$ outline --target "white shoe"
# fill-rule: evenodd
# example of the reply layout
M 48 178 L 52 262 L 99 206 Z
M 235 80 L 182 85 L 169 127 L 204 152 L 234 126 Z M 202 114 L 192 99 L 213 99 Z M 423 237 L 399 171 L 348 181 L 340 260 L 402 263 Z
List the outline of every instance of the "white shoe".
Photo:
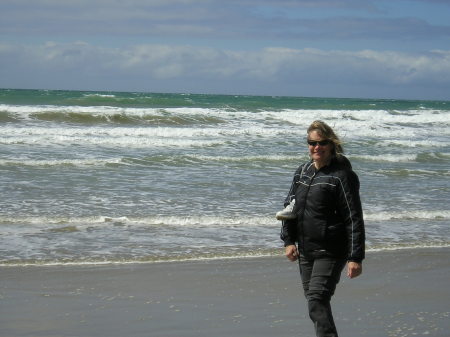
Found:
M 276 219 L 279 220 L 285 220 L 294 219 L 297 217 L 295 213 L 293 212 L 295 203 L 295 199 L 293 199 L 290 203 L 290 204 L 286 206 L 283 210 L 276 213 Z

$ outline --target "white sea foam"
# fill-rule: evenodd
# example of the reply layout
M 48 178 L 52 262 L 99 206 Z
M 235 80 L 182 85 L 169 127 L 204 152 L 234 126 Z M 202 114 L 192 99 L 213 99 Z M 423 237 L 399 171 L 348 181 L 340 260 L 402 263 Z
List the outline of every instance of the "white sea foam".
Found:
M 104 216 L 82 217 L 59 217 L 37 216 L 27 216 L 23 217 L 17 216 L 12 217 L 4 216 L 0 216 L 0 226 L 5 225 L 13 225 L 17 224 L 32 225 L 40 230 L 44 227 L 49 226 L 51 227 L 63 225 L 100 226 L 122 223 L 137 226 L 170 226 L 179 227 L 183 226 L 187 227 L 210 226 L 218 227 L 237 226 L 253 227 L 258 226 L 271 226 L 278 224 L 274 217 L 275 216 L 248 217 L 194 216 L 185 217 L 179 216 L 159 216 L 137 217 L 116 217 Z
M 87 97 L 98 97 L 109 98 L 113 98 L 117 96 L 113 94 L 101 94 L 95 93 L 97 94 L 85 94 L 82 96 Z
M 42 160 L 23 159 L 15 158 L 10 159 L 0 159 L 0 166 L 54 166 L 69 165 L 82 167 L 85 166 L 104 166 L 108 164 L 118 164 L 123 163 L 121 158 L 100 159 L 98 158 L 72 159 L 64 159 Z
M 238 117 L 243 118 L 248 117 L 247 113 L 242 111 L 228 112 L 215 108 L 210 109 L 204 108 L 135 108 L 127 107 L 105 106 L 66 106 L 44 105 L 14 105 L 0 104 L 0 111 L 2 111 L 13 114 L 24 119 L 29 119 L 36 114 L 49 113 L 64 113 L 68 114 L 72 113 L 83 114 L 94 116 L 113 116 L 119 114 L 135 117 L 156 116 L 178 115 L 183 116 L 192 116 L 199 115 L 219 117 L 228 117 L 232 119 Z
M 79 167 L 96 166 L 103 166 L 112 164 L 129 165 L 133 165 L 133 161 L 122 158 L 67 158 L 46 160 L 46 159 L 10 158 L 6 159 L 0 159 L 0 166 L 33 166 L 37 167 L 52 166 L 75 166 Z M 196 160 L 204 162 L 232 162 L 236 163 L 243 162 L 249 162 L 253 163 L 260 162 L 296 162 L 299 164 L 308 160 L 307 154 L 299 155 L 263 155 L 241 156 L 216 156 L 194 155 L 185 155 L 178 158 L 187 160 Z M 418 154 L 406 154 L 402 155 L 386 154 L 381 155 L 348 155 L 349 160 L 360 160 L 378 162 L 399 163 L 418 162 Z M 403 169 L 405 173 L 411 172 L 414 173 L 432 174 L 434 171 L 426 170 L 413 170 Z M 440 153 L 441 158 L 450 158 L 450 155 Z M 392 172 L 384 168 L 380 173 L 387 172 Z M 152 158 L 146 158 L 145 161 L 151 162 Z M 172 156 L 171 161 L 178 157 Z M 446 174 L 439 171 L 437 174 Z
M 251 127 L 246 127 L 238 129 L 234 128 L 219 128 L 211 127 L 207 128 L 201 127 L 196 128 L 194 127 L 187 128 L 183 127 L 119 127 L 91 127 L 87 128 L 77 127 L 63 127 L 54 128 L 29 126 L 20 128 L 7 126 L 3 128 L 2 133 L 1 141 L 7 143 L 9 139 L 22 139 L 25 141 L 29 138 L 35 138 L 39 137 L 45 140 L 52 140 L 56 141 L 59 139 L 67 140 L 70 138 L 75 138 L 79 141 L 83 140 L 78 138 L 104 138 L 109 137 L 117 139 L 126 137 L 143 138 L 208 138 L 215 137 L 220 138 L 238 136 L 257 136 L 272 137 L 284 134 L 286 131 L 273 128 L 264 128 L 255 126 Z
M 438 219 L 442 220 L 443 219 L 450 219 L 450 210 L 435 210 L 431 211 L 423 210 L 402 210 L 404 211 L 390 212 L 365 212 L 365 219 L 369 221 L 383 221 L 399 219 L 421 219 L 425 220 L 430 219 L 428 220 Z
M 232 121 L 237 119 L 242 120 L 252 120 L 259 116 L 276 120 L 289 122 L 290 124 L 306 126 L 314 119 L 320 119 L 329 121 L 329 123 L 337 128 L 352 129 L 356 132 L 355 124 L 381 126 L 388 128 L 398 126 L 416 125 L 421 126 L 434 124 L 434 126 L 447 125 L 450 118 L 450 110 L 413 110 L 392 112 L 384 110 L 328 110 L 286 109 L 279 111 L 261 111 L 254 113 L 243 110 L 229 110 L 217 108 L 202 108 L 190 107 L 168 108 L 139 108 L 108 106 L 75 106 L 37 105 L 16 105 L 0 104 L 0 110 L 16 114 L 28 119 L 31 114 L 50 112 L 81 113 L 96 115 L 109 115 L 124 114 L 132 116 L 160 115 L 165 116 L 169 114 L 189 116 L 194 115 L 200 115 L 220 117 Z M 109 95 L 96 95 L 102 97 L 109 97 Z
M 191 147 L 212 146 L 224 144 L 235 137 L 244 138 L 253 137 L 265 140 L 276 139 L 284 139 L 292 142 L 305 137 L 305 130 L 312 119 L 323 119 L 336 128 L 345 142 L 357 142 L 369 139 L 375 141 L 377 146 L 387 147 L 400 145 L 406 147 L 447 147 L 450 142 L 450 129 L 447 124 L 450 119 L 450 111 L 418 110 L 403 112 L 393 112 L 382 110 L 298 110 L 264 111 L 253 113 L 242 111 L 226 111 L 215 108 L 130 108 L 107 106 L 18 106 L 1 104 L 0 110 L 15 114 L 32 122 L 32 115 L 46 112 L 77 113 L 95 116 L 113 116 L 119 114 L 138 117 L 153 116 L 160 116 L 165 118 L 169 115 L 188 117 L 198 115 L 217 117 L 226 122 L 218 127 L 153 127 L 141 128 L 97 126 L 86 128 L 71 127 L 62 123 L 43 127 L 31 125 L 16 127 L 3 127 L 0 144 L 56 145 L 79 144 L 141 148 L 155 146 Z M 270 121 L 289 122 L 282 126 L 264 122 L 261 118 Z M 437 140 L 430 137 L 430 129 L 441 137 Z M 292 129 L 291 125 L 297 125 Z
M 366 251 L 370 253 L 377 252 L 388 251 L 409 250 L 437 248 L 437 249 L 442 248 L 446 248 L 450 247 L 450 243 L 423 243 L 421 244 L 405 244 L 401 245 L 397 244 L 384 245 L 386 246 L 381 245 L 367 249 Z
M 233 216 L 229 217 L 225 216 L 157 216 L 135 217 L 119 217 L 103 216 L 81 217 L 69 217 L 27 216 L 23 217 L 19 216 L 10 217 L 6 216 L 0 216 L 0 226 L 11 225 L 14 227 L 19 224 L 24 225 L 24 228 L 30 225 L 40 230 L 44 227 L 52 228 L 56 226 L 67 225 L 92 226 L 105 226 L 121 224 L 125 224 L 133 226 L 161 226 L 184 227 L 231 227 L 235 226 L 244 227 L 276 227 L 281 224 L 276 220 L 274 215 L 267 215 L 263 216 L 251 216 L 247 217 Z M 377 212 L 365 210 L 364 215 L 365 220 L 370 221 L 406 220 L 410 219 L 423 220 L 441 220 L 450 219 L 450 210 L 435 210 L 431 211 L 409 210 L 386 212 Z
M 450 153 L 436 152 L 426 152 L 422 153 L 402 154 L 389 153 L 377 155 L 348 155 L 349 159 L 379 162 L 396 163 L 420 162 L 427 161 L 446 161 L 450 159 Z M 408 168 L 403 168 L 404 172 L 412 171 L 417 172 L 421 171 L 426 172 L 425 170 Z M 432 147 L 436 151 L 438 147 Z M 385 169 L 389 170 L 386 168 L 382 168 Z
M 393 114 L 388 111 L 380 110 L 365 110 L 361 111 L 345 110 L 285 110 L 285 111 L 274 113 L 269 113 L 272 118 L 297 126 L 297 128 L 289 131 L 296 137 L 305 137 L 305 131 L 312 120 L 324 120 L 338 131 L 339 136 L 346 142 L 371 139 L 375 141 L 381 146 L 385 146 L 400 145 L 408 147 L 416 147 L 420 146 L 427 147 L 442 147 L 447 146 L 450 142 L 450 128 L 448 127 L 450 118 L 450 111 L 440 111 L 437 113 L 432 110 L 406 112 Z M 430 138 L 431 130 L 435 134 L 439 135 L 439 139 Z
M 403 139 L 382 139 L 377 142 L 380 146 L 390 147 L 399 145 L 406 147 L 421 147 L 436 148 L 447 147 L 450 143 L 450 139 L 446 140 L 446 139 L 441 137 L 439 140 L 431 139 L 409 139 L 411 138 Z
M 308 125 L 310 121 L 316 119 L 327 120 L 332 125 L 339 129 L 338 127 L 358 124 L 362 122 L 369 122 L 373 125 L 387 125 L 385 126 L 414 124 L 418 125 L 431 124 L 447 124 L 450 119 L 450 111 L 420 110 L 398 111 L 394 113 L 384 110 L 299 110 L 288 109 L 278 112 L 262 112 L 275 118 L 287 121 L 293 124 L 304 125 Z M 308 116 L 307 120 L 299 116 Z
M 262 161 L 272 161 L 276 162 L 281 161 L 279 162 L 294 161 L 301 162 L 307 160 L 307 156 L 305 155 L 302 156 L 298 155 L 263 155 L 241 156 L 215 156 L 195 155 L 191 155 L 187 157 L 189 157 L 207 162 L 215 161 L 224 162 L 240 162 L 247 161 L 253 162 Z
M 105 127 L 93 126 L 88 128 L 63 126 L 57 127 L 42 127 L 30 126 L 22 127 L 4 126 L 0 138 L 0 144 L 57 145 L 93 145 L 127 147 L 139 148 L 157 146 L 173 146 L 180 147 L 221 145 L 234 140 L 258 139 L 264 140 L 283 139 L 288 142 L 297 143 L 301 135 L 293 133 L 290 138 L 286 138 L 287 129 L 281 128 L 266 128 L 257 126 L 226 127 L 189 128 L 179 127 Z M 423 139 L 424 135 L 419 136 L 415 134 L 412 140 L 412 135 L 405 131 L 395 139 L 389 139 L 395 135 L 391 134 L 380 137 L 380 130 L 354 132 L 352 137 L 357 141 L 359 136 L 364 140 L 372 136 L 379 146 L 401 145 L 407 147 L 420 147 L 437 148 L 449 146 L 450 138 L 446 142 L 444 137 L 439 140 Z M 344 136 L 345 141 L 349 138 Z
M 2 131 L 0 138 L 0 144 L 8 145 L 13 144 L 40 145 L 60 145 L 64 146 L 71 145 L 93 145 L 109 147 L 145 148 L 174 146 L 175 147 L 195 147 L 212 146 L 224 143 L 227 140 L 219 140 L 221 130 L 190 129 L 178 128 L 105 128 L 100 127 L 82 128 L 57 128 L 53 129 L 38 127 L 27 127 L 23 128 L 5 127 Z M 210 138 L 205 139 L 205 136 Z
M 128 265 L 149 264 L 172 263 L 206 261 L 237 260 L 280 256 L 280 250 L 262 251 L 243 252 L 232 254 L 219 254 L 215 255 L 213 254 L 184 257 L 180 256 L 176 257 L 157 257 L 122 259 L 105 259 L 101 260 L 97 259 L 88 260 L 64 261 L 45 261 L 35 260 L 30 262 L 2 263 L 0 261 L 0 267 L 56 267 L 91 266 L 116 265 Z
M 407 154 L 401 155 L 387 154 L 384 154 L 380 155 L 352 155 L 348 157 L 351 159 L 360 159 L 369 161 L 382 162 L 411 162 L 416 161 L 417 157 L 417 154 Z
M 0 267 L 63 267 L 86 266 L 123 265 L 155 264 L 166 263 L 181 263 L 186 262 L 209 261 L 234 260 L 253 259 L 275 257 L 279 257 L 283 256 L 283 249 L 275 249 L 247 252 L 237 252 L 227 255 L 222 253 L 215 255 L 214 254 L 193 256 L 161 257 L 134 258 L 124 259 L 125 258 L 116 259 L 112 258 L 75 260 L 71 261 L 63 260 L 55 260 L 51 261 L 45 260 L 40 260 L 8 262 L 0 262 Z M 446 243 L 438 244 L 425 244 L 419 245 L 412 244 L 400 245 L 395 245 L 379 246 L 366 249 L 367 254 L 387 251 L 412 250 L 449 248 L 450 244 Z
M 96 217 L 1 217 L 0 224 L 2 231 L 0 238 L 4 252 L 1 258 L 0 265 L 4 266 L 21 265 L 47 266 L 52 265 L 84 265 L 146 263 L 186 261 L 193 261 L 206 259 L 237 258 L 270 256 L 281 254 L 282 244 L 278 237 L 280 223 L 271 216 L 247 217 L 164 217 L 160 216 L 140 217 L 117 217 L 100 216 Z M 417 228 L 424 228 L 420 220 L 412 222 L 408 227 L 408 232 L 398 226 L 393 228 L 391 222 L 370 226 L 371 218 L 369 213 L 367 233 L 369 251 L 450 246 L 448 241 L 440 235 L 444 225 L 440 222 L 427 225 L 426 230 L 417 231 Z M 429 219 L 433 214 L 425 212 L 417 215 Z M 393 219 L 392 213 L 383 215 L 388 221 Z M 410 215 L 404 214 L 406 220 Z

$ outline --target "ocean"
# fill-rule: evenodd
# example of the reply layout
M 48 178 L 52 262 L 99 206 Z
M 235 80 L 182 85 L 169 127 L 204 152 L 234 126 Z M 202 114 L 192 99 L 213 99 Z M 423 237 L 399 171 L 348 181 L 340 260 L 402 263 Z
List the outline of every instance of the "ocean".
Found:
M 0 266 L 19 266 L 148 263 L 172 261 L 269 256 L 282 254 L 282 243 L 279 238 L 280 224 L 275 218 L 289 189 L 294 172 L 301 163 L 307 161 L 306 129 L 313 120 L 320 119 L 331 125 L 343 140 L 346 153 L 359 177 L 366 226 L 368 251 L 431 247 L 448 247 L 450 243 L 450 101 L 425 101 L 251 96 L 33 90 L 1 90 L 0 95 L 0 256 Z

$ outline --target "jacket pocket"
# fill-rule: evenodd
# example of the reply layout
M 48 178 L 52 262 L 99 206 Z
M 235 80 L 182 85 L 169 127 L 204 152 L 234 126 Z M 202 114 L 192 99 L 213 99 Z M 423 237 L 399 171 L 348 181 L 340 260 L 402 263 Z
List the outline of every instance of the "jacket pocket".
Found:
M 345 238 L 345 233 L 344 226 L 341 224 L 334 224 L 328 226 L 326 232 L 326 239 L 329 241 L 339 240 L 340 239 Z

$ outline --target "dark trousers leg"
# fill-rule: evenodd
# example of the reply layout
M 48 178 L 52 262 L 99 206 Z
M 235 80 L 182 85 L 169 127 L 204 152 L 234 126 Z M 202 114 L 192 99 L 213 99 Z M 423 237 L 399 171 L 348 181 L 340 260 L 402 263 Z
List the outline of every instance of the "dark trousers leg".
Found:
M 309 315 L 314 324 L 317 337 L 338 337 L 332 313 L 330 303 L 331 297 L 333 296 L 336 286 L 340 279 L 340 275 L 346 262 L 346 260 L 329 258 L 319 258 L 312 260 L 307 260 L 300 256 L 300 270 L 304 292 L 308 302 Z

